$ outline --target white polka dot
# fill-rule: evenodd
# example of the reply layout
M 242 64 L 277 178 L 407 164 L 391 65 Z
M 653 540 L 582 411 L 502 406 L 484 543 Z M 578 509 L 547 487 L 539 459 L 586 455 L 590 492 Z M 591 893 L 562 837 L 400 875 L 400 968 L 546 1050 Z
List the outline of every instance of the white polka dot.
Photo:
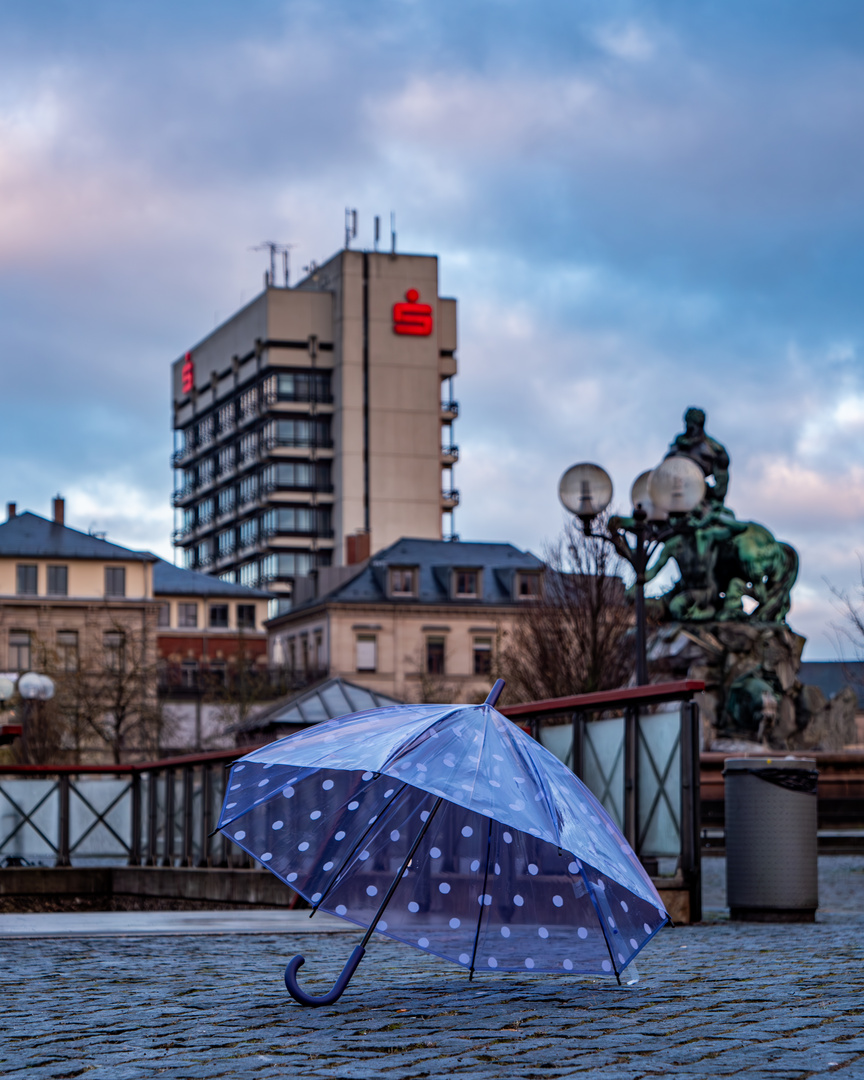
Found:
M 576 874 L 580 871 L 580 866 L 578 862 L 572 861 L 568 866 L 568 872 L 572 874 Z
M 335 907 L 335 913 L 340 916 L 343 916 L 347 914 L 347 909 L 345 905 L 340 904 Z
M 236 807 L 237 803 L 236 802 L 226 803 L 226 809 L 230 809 L 234 807 Z
M 235 766 L 233 771 L 235 772 L 239 772 L 244 770 L 245 769 L 245 765 L 241 764 Z
M 304 852 L 310 847 L 309 843 L 303 840 L 298 846 L 298 850 Z
M 244 830 L 238 830 L 234 835 L 235 840 L 242 840 L 245 838 L 246 834 Z
M 459 957 L 459 962 L 467 966 L 470 962 L 470 957 L 467 953 L 462 953 Z
M 588 930 L 584 927 L 579 927 L 577 931 L 579 938 L 584 940 L 588 935 Z
M 527 866 L 529 874 L 534 875 L 538 875 L 538 866 L 532 863 Z
M 534 836 L 539 837 L 542 835 L 541 830 L 535 827 L 531 827 L 528 831 Z
M 629 910 L 627 903 L 621 899 L 620 904 L 621 907 L 624 912 L 628 912 Z
M 492 902 L 492 896 L 488 894 L 481 894 L 478 898 L 478 903 L 485 906 L 490 906 Z
M 440 857 L 442 853 L 438 847 L 432 847 L 429 853 L 431 858 L 436 859 Z
M 549 932 L 547 928 L 541 926 L 538 929 L 538 935 L 543 939 L 547 939 L 549 936 Z
M 638 947 L 638 943 L 635 938 L 632 938 L 628 940 L 630 944 L 633 949 L 637 949 Z
M 265 770 L 273 767 L 275 763 L 271 762 L 266 764 L 263 767 Z
M 368 821 L 369 825 L 373 824 L 377 819 L 378 815 L 373 815 Z
M 286 880 L 289 882 L 294 882 L 298 876 L 296 872 L 293 872 L 287 876 Z
M 517 893 L 513 898 L 513 902 L 515 906 L 520 907 L 524 905 L 524 900 L 522 896 Z
M 321 810 L 315 810 L 310 813 L 310 820 L 316 820 L 321 817 Z
M 421 812 L 420 817 L 423 822 L 427 821 L 429 817 L 430 812 L 426 810 Z
M 322 895 L 320 892 L 317 892 L 312 895 L 311 899 L 312 903 L 316 903 L 320 900 Z
M 524 809 L 524 804 L 521 800 L 517 800 L 516 802 L 509 804 L 510 809 L 518 812 Z
M 490 786 L 497 788 L 499 788 L 502 786 L 499 782 L 494 780 L 490 780 L 489 782 Z
M 643 929 L 645 933 L 650 935 L 652 931 L 651 932 L 651 927 L 646 923 L 643 924 Z
M 422 948 L 428 947 L 429 943 L 428 939 L 425 937 L 421 937 L 418 941 L 418 945 Z
M 270 781 L 269 782 L 269 778 L 264 778 L 258 783 L 258 787 L 261 788 L 268 785 Z
M 412 901 L 408 903 L 408 910 L 412 913 L 417 913 L 419 910 L 419 905 L 416 901 Z
M 501 868 L 497 861 L 494 865 L 494 875 L 499 876 L 501 872 Z
M 366 892 L 368 896 L 372 897 L 376 896 L 378 891 L 376 886 L 371 885 L 366 888 Z
M 386 790 L 384 796 L 386 798 L 390 798 L 393 794 L 395 789 L 390 789 Z
M 378 929 L 382 931 L 386 931 L 388 927 L 388 923 L 384 920 L 380 920 L 377 925 L 376 929 Z
M 534 968 L 535 964 L 534 960 L 530 957 L 525 959 L 525 965 L 529 970 Z
M 271 852 L 265 852 L 260 856 L 261 862 L 267 862 L 271 860 L 273 856 Z
M 340 830 L 335 834 L 334 838 L 336 841 L 340 841 L 345 838 L 346 834 L 344 831 Z
M 562 966 L 563 966 L 565 970 L 571 971 L 573 968 L 573 962 L 569 959 L 565 959 Z
M 501 926 L 500 931 L 501 935 L 505 938 L 509 938 L 511 933 L 509 926 Z
M 498 960 L 494 957 L 489 957 L 487 962 L 489 967 L 495 969 L 498 965 Z
M 562 907 L 564 902 L 562 897 L 559 895 L 554 895 L 552 899 L 554 906 L 558 907 L 558 908 Z
M 400 834 L 398 830 L 391 830 L 390 837 L 391 841 L 395 842 L 400 839 Z
M 364 781 L 368 781 L 372 779 L 374 775 L 372 772 L 366 771 L 368 772 L 364 772 L 361 778 Z
M 462 828 L 461 832 L 463 837 L 468 838 L 473 835 L 473 828 L 467 825 Z
M 615 922 L 614 918 L 610 915 L 611 916 L 607 916 L 607 921 L 610 926 L 614 929 L 616 925 Z
M 509 832 L 505 831 L 502 835 L 503 835 L 503 840 L 508 844 L 512 844 L 512 836 Z
M 608 972 L 612 970 L 612 966 L 610 960 L 603 960 L 601 965 L 603 970 Z
M 334 781 L 330 779 L 326 779 L 322 784 L 323 790 L 331 790 L 334 786 Z
M 290 799 L 295 793 L 294 788 L 289 786 L 284 789 L 282 793 L 286 799 Z
M 443 760 L 444 765 L 450 768 L 454 767 L 456 763 L 452 755 L 446 755 Z
M 240 788 L 242 784 L 238 783 L 231 785 L 231 786 L 229 790 L 236 790 Z
M 479 860 L 474 859 L 470 864 L 470 868 L 472 872 L 476 872 L 479 868 L 480 865 Z
M 325 872 L 331 870 L 335 864 L 331 861 L 329 861 L 324 864 L 323 869 Z
M 284 822 L 280 820 L 273 822 L 271 828 L 276 831 L 283 829 Z
M 623 965 L 626 962 L 623 954 L 619 952 L 617 955 L 618 955 L 619 962 Z
M 364 861 L 368 860 L 370 856 L 370 852 L 368 850 L 364 850 L 359 853 L 358 857 L 360 861 Z
M 456 929 L 460 927 L 461 923 L 461 919 L 453 917 L 449 921 L 449 925 L 452 929 Z
M 440 892 L 445 895 L 449 893 L 451 888 L 450 884 L 445 882 L 441 882 L 438 887 Z
M 356 810 L 359 806 L 359 801 L 358 803 L 356 800 L 349 803 L 347 809 L 352 812 Z

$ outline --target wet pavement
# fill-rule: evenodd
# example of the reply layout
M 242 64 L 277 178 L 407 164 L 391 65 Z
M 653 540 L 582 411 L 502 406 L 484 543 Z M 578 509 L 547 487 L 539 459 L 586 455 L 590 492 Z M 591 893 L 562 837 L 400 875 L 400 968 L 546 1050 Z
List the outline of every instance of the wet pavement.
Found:
M 344 997 L 334 1006 L 306 1010 L 289 999 L 282 982 L 283 965 L 298 950 L 308 957 L 300 981 L 313 992 L 323 992 L 333 982 L 359 933 L 259 933 L 249 912 L 236 913 L 252 928 L 238 938 L 233 927 L 208 932 L 136 933 L 2 938 L 0 1075 L 28 1080 L 225 1077 L 408 1077 L 539 1078 L 581 1076 L 626 1080 L 647 1077 L 825 1077 L 864 1078 L 864 857 L 833 856 L 820 859 L 820 910 L 816 925 L 730 924 L 723 908 L 723 860 L 704 860 L 706 923 L 663 931 L 639 958 L 640 982 L 629 990 L 607 981 L 562 977 L 481 974 L 471 983 L 453 966 L 383 938 L 375 939 Z M 40 915 L 24 918 L 82 918 Z

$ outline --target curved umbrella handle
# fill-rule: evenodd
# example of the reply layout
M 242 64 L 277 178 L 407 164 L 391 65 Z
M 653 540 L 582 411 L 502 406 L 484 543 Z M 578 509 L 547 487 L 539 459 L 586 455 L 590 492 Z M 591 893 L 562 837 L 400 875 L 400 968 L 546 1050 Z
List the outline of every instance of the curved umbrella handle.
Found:
M 339 977 L 331 990 L 327 994 L 320 996 L 314 996 L 307 993 L 299 986 L 296 975 L 299 969 L 305 962 L 305 958 L 301 955 L 295 956 L 289 963 L 285 972 L 285 985 L 292 997 L 301 1004 L 309 1006 L 321 1006 L 335 1003 L 342 995 L 361 960 L 365 954 L 365 947 L 357 946 L 353 951 Z

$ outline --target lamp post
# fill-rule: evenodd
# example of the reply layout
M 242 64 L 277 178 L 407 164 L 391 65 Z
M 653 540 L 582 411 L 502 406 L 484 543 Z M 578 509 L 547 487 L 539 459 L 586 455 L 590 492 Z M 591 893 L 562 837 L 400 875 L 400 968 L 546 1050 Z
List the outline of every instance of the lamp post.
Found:
M 637 685 L 646 685 L 648 681 L 646 620 L 644 589 L 647 569 L 656 548 L 667 539 L 687 528 L 686 516 L 704 500 L 706 486 L 702 470 L 691 458 L 673 454 L 658 466 L 639 475 L 631 487 L 632 514 L 630 518 L 610 517 L 607 533 L 592 533 L 593 519 L 609 506 L 613 493 L 613 485 L 608 473 L 601 467 L 592 463 L 581 463 L 568 468 L 559 481 L 559 499 L 566 509 L 579 519 L 584 535 L 595 537 L 611 544 L 633 569 L 635 577 L 636 655 L 635 671 Z M 627 536 L 632 535 L 634 542 L 632 547 Z

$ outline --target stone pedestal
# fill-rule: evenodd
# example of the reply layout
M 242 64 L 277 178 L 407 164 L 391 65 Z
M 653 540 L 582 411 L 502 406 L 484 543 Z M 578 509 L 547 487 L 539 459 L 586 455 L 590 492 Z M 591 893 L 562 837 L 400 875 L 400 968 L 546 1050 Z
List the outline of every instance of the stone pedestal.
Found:
M 855 741 L 856 694 L 848 687 L 828 701 L 818 687 L 803 685 L 798 678 L 801 654 L 805 641 L 784 623 L 756 623 L 709 622 L 668 624 L 655 632 L 651 641 L 650 658 L 653 677 L 700 679 L 707 684 L 702 706 L 704 747 L 738 751 L 764 749 L 793 751 L 814 750 L 838 750 Z

